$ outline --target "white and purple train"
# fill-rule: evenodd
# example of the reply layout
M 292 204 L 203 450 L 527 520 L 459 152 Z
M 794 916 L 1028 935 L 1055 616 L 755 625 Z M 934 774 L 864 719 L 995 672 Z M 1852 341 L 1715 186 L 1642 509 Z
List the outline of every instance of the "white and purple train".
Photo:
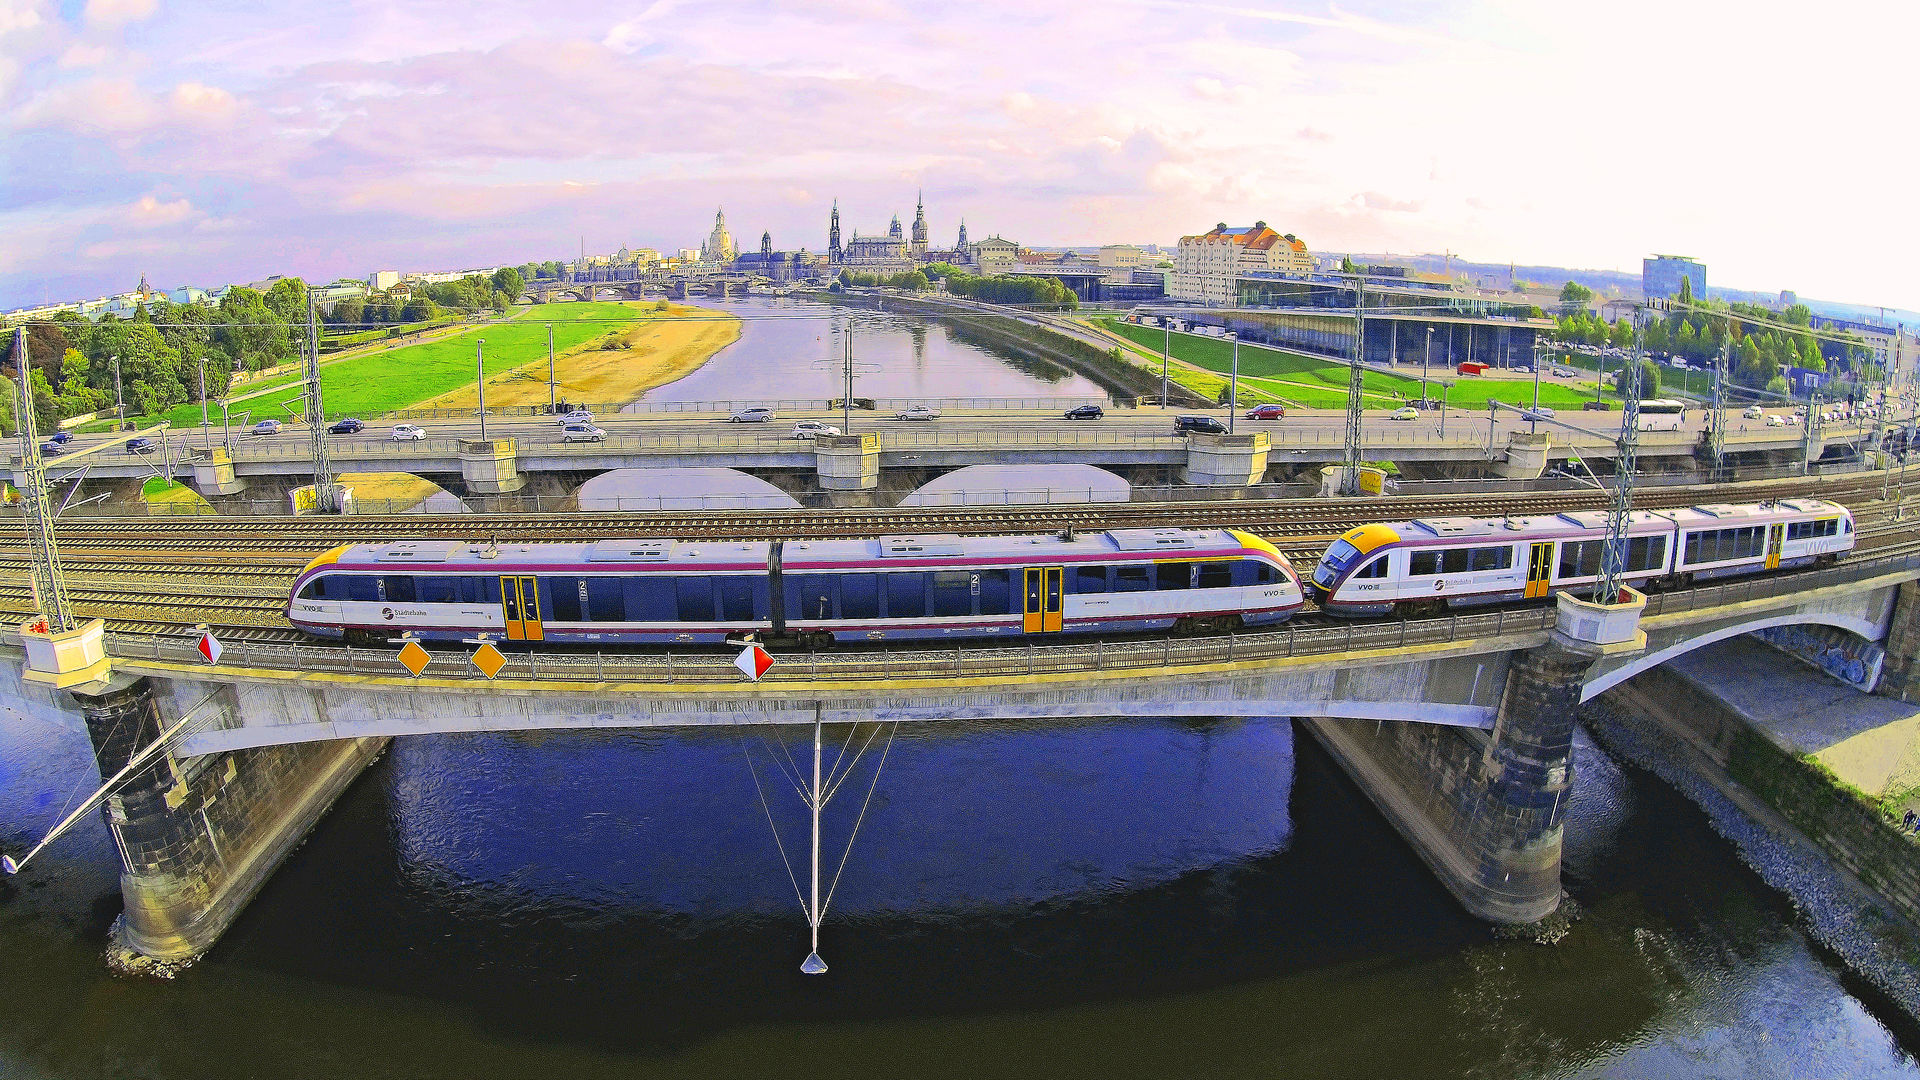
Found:
M 1606 511 L 1582 511 L 1535 517 L 1418 519 L 1400 523 L 1363 525 L 1347 532 L 1325 552 L 1308 586 L 1321 610 L 1337 615 L 1427 615 L 1442 609 L 1545 597 L 1560 591 L 1589 592 L 1599 577 L 1607 528 Z M 1851 512 L 1838 504 L 1817 500 L 1782 500 L 1760 504 L 1712 505 L 1631 513 L 1622 576 L 1627 583 L 1682 586 L 1694 580 L 1742 575 L 1830 560 L 1856 546 Z
M 806 642 L 946 639 L 1163 630 L 1179 627 L 1215 630 L 1285 621 L 1304 605 L 1302 586 L 1289 561 L 1269 543 L 1244 531 L 1135 528 L 1067 536 L 903 536 L 872 539 L 737 543 L 634 540 L 516 545 L 454 542 L 399 542 L 338 547 L 309 562 L 294 583 L 286 617 L 300 630 L 325 637 L 385 641 L 407 632 L 420 639 L 616 643 L 717 642 L 745 632 Z

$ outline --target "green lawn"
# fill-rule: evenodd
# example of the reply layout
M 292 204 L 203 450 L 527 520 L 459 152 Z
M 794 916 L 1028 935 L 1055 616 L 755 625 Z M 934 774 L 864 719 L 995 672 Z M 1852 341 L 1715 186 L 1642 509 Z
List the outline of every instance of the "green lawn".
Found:
M 580 345 L 619 329 L 618 322 L 630 322 L 644 314 L 639 308 L 609 302 L 535 305 L 511 319 L 434 341 L 374 352 L 322 366 L 321 385 L 327 416 L 365 416 L 403 408 L 472 383 L 475 378 L 475 339 L 484 339 L 486 372 L 491 376 L 545 358 L 548 322 L 552 322 L 555 352 Z M 283 389 L 234 406 L 232 412 L 249 411 L 249 420 L 292 418 L 301 403 L 297 375 L 262 385 Z M 202 409 L 198 402 L 177 406 L 164 416 L 139 418 L 142 427 L 166 418 L 176 427 L 199 427 Z M 210 408 L 213 423 L 220 423 L 218 406 Z M 250 386 L 240 392 L 251 395 L 263 387 Z
M 1243 400 L 1248 385 L 1267 395 L 1290 399 L 1310 408 L 1344 408 L 1350 375 L 1348 366 L 1242 342 L 1240 356 Z M 1533 404 L 1533 381 L 1507 380 L 1445 374 L 1455 384 L 1445 397 L 1449 405 L 1482 410 L 1490 399 L 1523 406 Z M 1172 336 L 1172 356 L 1219 374 L 1231 371 L 1233 343 L 1209 337 L 1177 333 Z M 1421 380 L 1369 370 L 1363 373 L 1362 385 L 1367 407 L 1388 407 L 1395 401 L 1417 399 L 1421 392 Z M 1576 408 L 1593 396 L 1590 382 L 1583 389 L 1542 381 L 1539 403 L 1556 408 Z M 1162 330 L 1104 318 L 1103 326 L 1157 354 L 1165 341 Z M 1429 381 L 1428 393 L 1437 399 L 1442 391 L 1437 378 Z

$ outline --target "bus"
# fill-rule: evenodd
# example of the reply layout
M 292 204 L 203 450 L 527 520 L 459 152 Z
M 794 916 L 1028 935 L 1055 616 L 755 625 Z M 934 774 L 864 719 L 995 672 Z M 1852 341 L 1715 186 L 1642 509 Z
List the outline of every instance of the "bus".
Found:
M 1687 402 L 1671 399 L 1644 399 L 1639 402 L 1639 414 L 1638 431 L 1679 431 L 1689 406 Z

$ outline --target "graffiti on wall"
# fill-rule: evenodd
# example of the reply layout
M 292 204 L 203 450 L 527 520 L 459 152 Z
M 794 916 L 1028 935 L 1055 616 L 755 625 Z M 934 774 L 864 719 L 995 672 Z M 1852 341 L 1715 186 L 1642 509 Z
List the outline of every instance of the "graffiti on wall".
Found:
M 1755 631 L 1755 637 L 1865 692 L 1872 692 L 1880 676 L 1885 653 L 1881 645 L 1835 627 L 1819 625 L 1785 625 Z

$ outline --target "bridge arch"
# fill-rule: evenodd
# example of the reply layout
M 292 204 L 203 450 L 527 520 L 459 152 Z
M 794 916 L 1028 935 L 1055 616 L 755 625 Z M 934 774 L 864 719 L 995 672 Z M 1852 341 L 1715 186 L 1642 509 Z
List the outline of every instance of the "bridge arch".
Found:
M 1611 669 L 1588 681 L 1583 688 L 1581 701 L 1588 701 L 1638 674 L 1702 647 L 1736 636 L 1777 626 L 1794 625 L 1824 625 L 1839 628 L 1868 641 L 1884 640 L 1886 629 L 1884 620 L 1847 612 L 1829 611 L 1789 611 L 1717 628 L 1686 637 L 1668 646 L 1639 654 L 1617 668 Z

